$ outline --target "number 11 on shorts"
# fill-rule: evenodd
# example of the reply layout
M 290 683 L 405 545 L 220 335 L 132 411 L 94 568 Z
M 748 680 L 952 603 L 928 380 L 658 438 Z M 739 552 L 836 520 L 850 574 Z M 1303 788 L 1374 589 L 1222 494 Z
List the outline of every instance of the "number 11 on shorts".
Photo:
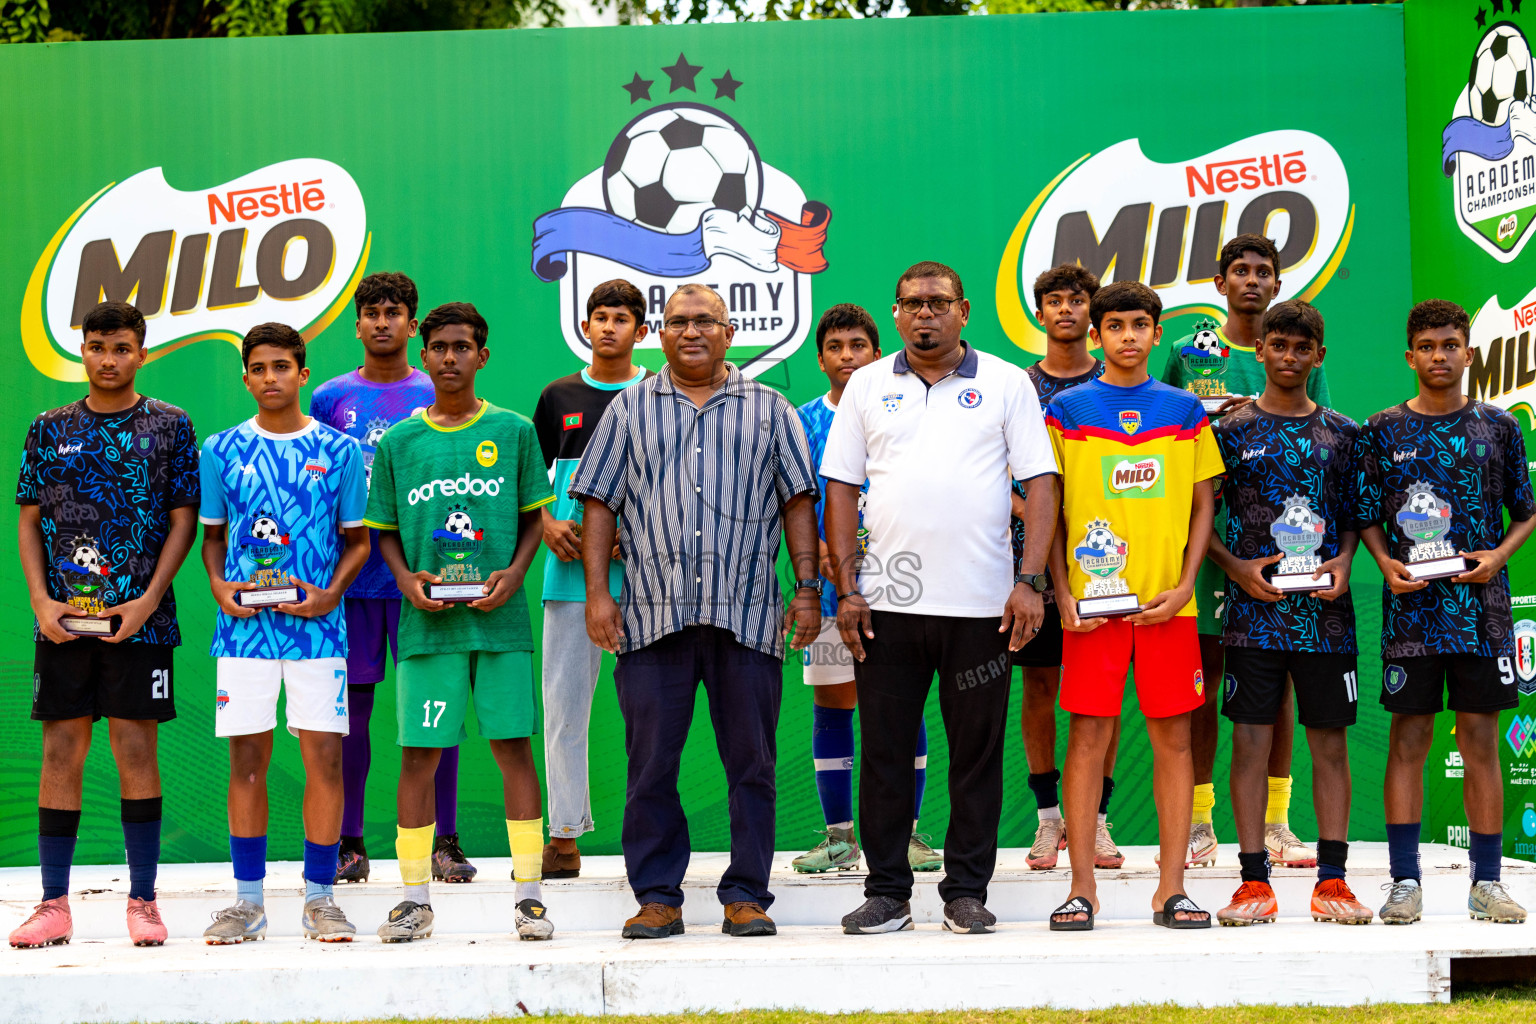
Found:
M 437 701 L 427 700 L 423 702 L 424 716 L 423 727 L 430 728 L 436 727 L 446 708 L 447 701 Z M 434 707 L 436 712 L 434 717 L 433 711 Z

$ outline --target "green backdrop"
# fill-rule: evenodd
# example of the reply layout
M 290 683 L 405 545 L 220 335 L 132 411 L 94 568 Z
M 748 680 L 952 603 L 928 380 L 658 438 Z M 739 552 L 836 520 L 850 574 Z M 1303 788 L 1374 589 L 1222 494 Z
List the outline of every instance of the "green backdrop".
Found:
M 418 281 L 424 305 L 471 299 L 490 320 L 493 360 L 481 381 L 491 400 L 528 413 L 543 384 L 582 365 L 569 340 L 573 301 L 616 266 L 593 252 L 566 259 L 565 276 L 533 272 L 535 219 L 562 206 L 605 206 L 602 165 L 632 119 L 677 101 L 708 109 L 689 117 L 751 142 L 746 206 L 718 191 L 695 199 L 754 212 L 725 243 L 768 248 L 742 258 L 718 252 L 705 270 L 631 275 L 655 295 L 688 278 L 729 291 L 742 362 L 799 404 L 825 390 L 806 331 L 827 304 L 858 301 L 884 319 L 896 276 L 917 259 L 942 259 L 962 272 L 975 306 L 967 337 L 982 349 L 1028 364 L 1039 338 L 1022 284 L 1064 253 L 1118 278 L 1140 277 L 1165 289 L 1171 339 L 1217 299 L 1208 270 L 1221 241 L 1252 225 L 1286 237 L 1285 295 L 1312 295 L 1329 319 L 1329 373 L 1342 410 L 1358 419 L 1408 394 L 1412 376 L 1394 360 L 1410 290 L 1402 9 L 1350 7 L 678 27 L 0 47 L 0 94 L 10 99 L 0 170 L 0 328 L 13 350 L 18 382 L 0 412 L 0 478 L 12 479 L 29 417 L 81 395 L 69 324 L 80 291 L 127 289 L 156 308 L 142 390 L 186 407 L 203 437 L 251 414 L 231 339 L 256 321 L 283 318 L 307 330 L 316 383 L 357 365 L 348 283 L 365 270 L 402 269 Z M 178 581 L 186 643 L 177 658 L 178 719 L 161 731 L 169 860 L 225 860 L 225 748 L 212 737 L 213 663 L 206 653 L 213 608 L 195 553 Z M 33 863 L 39 730 L 28 718 L 31 622 L 18 567 L 0 563 L 0 864 Z M 790 663 L 780 733 L 778 847 L 808 848 L 820 823 L 809 753 L 810 697 Z M 617 852 L 624 777 L 621 724 L 606 670 L 592 720 L 593 852 Z M 685 755 L 683 792 L 697 849 L 726 847 L 725 791 L 706 717 L 699 715 Z M 471 741 L 462 762 L 460 827 L 470 856 L 506 855 L 498 781 L 485 747 Z M 1155 840 L 1146 735 L 1133 715 L 1125 728 L 1112 817 L 1121 843 Z M 1380 785 L 1387 719 L 1369 698 L 1353 735 L 1357 839 L 1381 838 Z M 89 764 L 81 859 L 121 861 L 114 775 L 102 728 Z M 394 818 L 393 706 L 385 685 L 376 708 L 366 827 L 371 848 L 389 856 Z M 271 778 L 273 857 L 298 857 L 301 774 L 295 742 L 280 730 Z M 1016 730 L 1008 750 L 1004 844 L 1028 844 L 1035 816 Z M 1365 558 L 1356 572 L 1364 680 L 1378 679 L 1379 577 Z M 934 706 L 925 830 L 942 839 L 947 820 L 946 749 Z M 1308 761 L 1299 743 L 1292 822 L 1313 834 Z M 631 139 L 609 167 L 645 177 L 643 144 Z M 701 178 L 661 176 L 676 207 Z M 1224 785 L 1216 805 L 1219 834 L 1233 835 Z M 635 258 L 628 243 L 608 247 L 609 256 Z

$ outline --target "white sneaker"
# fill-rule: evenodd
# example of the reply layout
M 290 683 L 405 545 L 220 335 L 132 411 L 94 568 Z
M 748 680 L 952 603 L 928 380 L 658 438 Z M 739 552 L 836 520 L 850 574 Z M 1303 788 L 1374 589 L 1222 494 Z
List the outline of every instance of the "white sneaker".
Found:
M 1218 843 L 1212 824 L 1207 822 L 1198 822 L 1191 825 L 1189 843 L 1185 865 L 1186 868 L 1214 866 L 1216 862 Z M 1160 864 L 1160 851 L 1154 855 L 1155 863 Z
M 390 912 L 386 921 L 378 927 L 377 934 L 382 941 L 388 943 L 407 942 L 430 937 L 433 931 L 434 913 L 430 905 L 405 900 L 395 906 Z
M 1266 824 L 1265 839 L 1265 847 L 1270 863 L 1277 866 L 1301 868 L 1312 868 L 1317 866 L 1317 854 L 1314 850 L 1304 845 L 1285 822 Z
M 306 937 L 323 942 L 351 942 L 355 936 L 356 930 L 330 895 L 318 895 L 304 904 L 301 926 Z

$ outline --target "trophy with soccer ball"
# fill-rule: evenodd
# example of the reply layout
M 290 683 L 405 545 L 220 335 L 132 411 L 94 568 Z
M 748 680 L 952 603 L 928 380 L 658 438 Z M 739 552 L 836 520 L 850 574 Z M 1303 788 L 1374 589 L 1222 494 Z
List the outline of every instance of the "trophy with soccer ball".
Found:
M 1453 520 L 1450 506 L 1436 495 L 1430 484 L 1423 482 L 1410 484 L 1407 500 L 1394 517 L 1404 536 L 1416 542 L 1410 547 L 1405 566 L 1414 580 L 1430 580 L 1458 575 L 1468 571 L 1468 561 L 1457 553 L 1455 546 L 1442 538 L 1449 532 Z
M 1074 550 L 1073 556 L 1083 571 L 1090 579 L 1077 603 L 1078 619 L 1119 617 L 1141 611 L 1139 598 L 1131 593 L 1127 582 L 1120 577 L 1127 562 L 1127 543 L 1114 533 L 1109 522 L 1096 518 L 1087 525 L 1087 531 L 1082 541 Z
M 429 600 L 450 603 L 469 602 L 485 598 L 484 577 L 475 561 L 483 549 L 483 530 L 477 527 L 466 506 L 453 505 L 440 528 L 434 531 L 432 535 L 438 553 L 445 563 L 436 573 L 444 582 L 426 585 L 426 595 Z
M 253 589 L 235 592 L 235 601 L 244 607 L 263 608 L 281 604 L 298 603 L 304 601 L 305 593 L 282 568 L 292 557 L 291 538 L 277 513 L 259 509 L 251 519 L 238 543 L 246 555 L 252 559 L 257 567 L 247 581 L 254 585 Z
M 1316 553 L 1326 538 L 1326 522 L 1312 510 L 1308 496 L 1294 495 L 1287 499 L 1282 515 L 1270 525 L 1271 534 L 1284 558 L 1279 562 L 1269 583 L 1283 592 L 1308 592 L 1331 589 L 1333 585 L 1332 573 L 1325 573 L 1314 579 L 1314 575 L 1323 563 Z

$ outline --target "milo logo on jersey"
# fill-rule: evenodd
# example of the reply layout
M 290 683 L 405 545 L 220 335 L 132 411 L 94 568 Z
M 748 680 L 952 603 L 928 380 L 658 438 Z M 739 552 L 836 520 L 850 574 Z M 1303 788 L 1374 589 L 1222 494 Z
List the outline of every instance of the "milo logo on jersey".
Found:
M 1077 262 L 1105 281 L 1137 280 L 1160 290 L 1165 319 L 1182 314 L 1223 315 L 1210 301 L 1220 247 L 1239 233 L 1260 233 L 1277 240 L 1283 291 L 1275 299 L 1314 299 L 1334 276 L 1349 244 L 1354 218 L 1348 173 L 1330 142 L 1311 132 L 1285 129 L 1256 134 L 1205 154 L 1161 164 L 1146 157 L 1137 138 L 1126 140 L 1075 161 L 1040 189 L 1019 218 L 1001 256 L 995 300 L 1001 325 L 1012 341 L 1029 352 L 1045 353 L 1045 331 L 1032 315 L 1032 281 L 1042 268 Z M 1220 358 L 1208 350 L 1196 358 Z
M 1139 458 L 1128 458 L 1122 455 L 1101 456 L 1104 486 L 1104 497 L 1109 498 L 1159 498 L 1165 495 L 1165 485 L 1162 455 L 1150 455 Z
M 475 524 L 466 506 L 455 503 L 450 509 L 441 527 L 433 531 L 432 536 L 437 553 L 445 562 L 438 574 L 446 582 L 478 582 L 483 578 L 478 567 L 471 561 L 479 556 L 483 548 L 483 530 Z
M 260 588 L 288 585 L 289 579 L 281 567 L 291 559 L 293 551 L 289 532 L 275 512 L 259 509 L 249 520 L 237 542 L 241 552 L 255 563 L 256 568 L 248 581 Z
M 1415 562 L 1441 558 L 1454 557 L 1457 553 L 1454 545 L 1441 539 L 1452 527 L 1452 511 L 1448 504 L 1438 497 L 1429 483 L 1416 482 L 1409 485 L 1407 497 L 1394 519 L 1404 535 L 1415 542 L 1408 554 L 1408 561 Z
M 1440 136 L 1444 176 L 1451 181 L 1450 197 L 1461 232 L 1499 262 L 1508 263 L 1517 258 L 1530 238 L 1536 214 L 1536 99 L 1531 95 L 1536 76 L 1530 43 L 1521 28 L 1511 21 L 1500 21 L 1487 28 L 1470 50 L 1471 59 L 1466 83 L 1460 88 L 1451 107 L 1451 118 Z
M 103 555 L 99 543 L 95 538 L 82 535 L 67 541 L 68 555 L 56 559 L 54 567 L 61 581 L 66 603 L 89 614 L 96 614 L 115 601 L 111 576 L 112 568 Z
M 763 161 L 749 132 L 720 107 L 691 101 L 666 103 L 640 111 L 618 130 L 600 166 L 575 181 L 556 208 L 535 219 L 531 269 L 541 282 L 558 282 L 562 332 L 568 346 L 581 360 L 590 361 L 590 345 L 579 329 L 591 287 L 616 276 L 632 280 L 646 297 L 650 335 L 635 347 L 638 356 L 655 370 L 661 365 L 660 332 L 664 301 L 676 287 L 689 282 L 707 283 L 726 300 L 730 322 L 736 327 L 731 359 L 749 376 L 756 376 L 796 352 L 813 327 L 812 278 L 828 267 L 823 251 L 832 211 L 823 203 L 811 201 L 793 178 Z M 668 95 L 681 89 L 698 93 L 701 68 L 680 55 L 675 65 L 661 69 L 668 77 Z M 650 101 L 654 81 L 637 73 L 625 88 L 631 104 Z M 742 84 L 729 73 L 712 79 L 715 102 L 734 99 Z
M 300 158 L 274 163 L 212 186 L 183 191 L 168 184 L 163 167 L 145 169 L 90 196 L 63 222 L 39 254 L 22 298 L 21 337 L 29 359 L 39 371 L 59 381 L 85 381 L 79 355 L 83 315 L 103 300 L 132 302 L 148 319 L 160 318 L 145 340 L 151 361 L 199 340 L 222 339 L 238 346 L 248 329 L 267 320 L 293 324 L 308 341 L 316 337 L 343 311 L 364 271 L 370 241 L 362 195 L 348 171 L 327 160 Z

